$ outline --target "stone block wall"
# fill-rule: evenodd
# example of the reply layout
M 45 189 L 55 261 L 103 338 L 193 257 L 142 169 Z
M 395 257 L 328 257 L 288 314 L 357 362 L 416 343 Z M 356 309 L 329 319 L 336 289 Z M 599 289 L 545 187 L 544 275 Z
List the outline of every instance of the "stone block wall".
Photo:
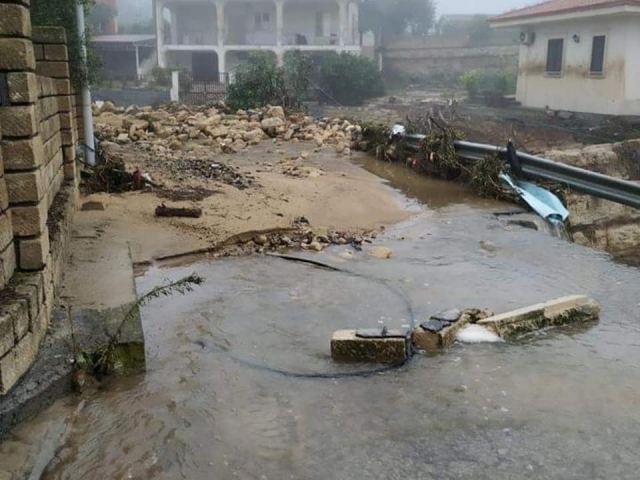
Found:
M 55 216 L 50 214 L 53 204 L 62 198 L 74 200 L 76 187 L 75 147 L 78 137 L 74 95 L 69 78 L 69 66 L 64 28 L 35 29 L 30 24 L 29 0 L 0 1 L 0 129 L 2 136 L 0 146 L 0 395 L 5 394 L 31 366 L 46 333 L 53 305 L 54 289 L 59 277 L 61 255 L 52 256 L 52 251 L 60 252 L 59 246 L 53 248 L 51 241 L 55 237 L 49 228 L 59 231 Z
M 468 70 L 477 69 L 504 72 L 517 73 L 519 50 L 518 46 L 467 47 L 438 45 L 421 38 L 403 39 L 390 42 L 385 51 L 383 60 L 384 68 L 394 72 L 407 74 L 428 76 L 438 72 L 453 72 L 461 74 Z

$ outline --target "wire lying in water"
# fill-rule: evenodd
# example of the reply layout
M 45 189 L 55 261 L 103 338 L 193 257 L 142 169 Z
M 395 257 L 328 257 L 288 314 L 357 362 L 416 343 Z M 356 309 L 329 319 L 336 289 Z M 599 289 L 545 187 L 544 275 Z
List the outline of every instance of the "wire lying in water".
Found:
M 329 379 L 352 378 L 364 378 L 398 369 L 404 366 L 411 356 L 411 351 L 408 358 L 398 363 L 375 368 L 342 372 L 297 372 L 268 366 L 235 355 L 217 344 L 209 345 L 204 343 L 203 348 L 209 347 L 209 351 L 214 351 L 244 367 L 269 373 L 281 375 L 289 378 L 306 379 Z M 398 290 L 383 279 L 369 277 L 362 274 L 341 269 L 318 261 L 286 255 L 267 254 L 269 256 L 285 260 L 314 266 L 335 272 L 361 278 L 381 284 L 387 289 L 400 298 L 406 306 L 410 321 L 410 329 L 414 327 L 416 320 L 412 304 L 402 291 Z

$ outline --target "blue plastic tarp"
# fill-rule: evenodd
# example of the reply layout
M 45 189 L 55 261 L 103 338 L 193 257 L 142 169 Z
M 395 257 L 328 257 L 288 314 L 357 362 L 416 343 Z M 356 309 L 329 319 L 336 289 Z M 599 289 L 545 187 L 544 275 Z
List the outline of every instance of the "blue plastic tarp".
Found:
M 539 215 L 548 221 L 560 219 L 564 221 L 568 218 L 569 213 L 557 196 L 545 189 L 531 182 L 514 179 L 509 175 L 502 173 L 499 178 L 511 188 Z

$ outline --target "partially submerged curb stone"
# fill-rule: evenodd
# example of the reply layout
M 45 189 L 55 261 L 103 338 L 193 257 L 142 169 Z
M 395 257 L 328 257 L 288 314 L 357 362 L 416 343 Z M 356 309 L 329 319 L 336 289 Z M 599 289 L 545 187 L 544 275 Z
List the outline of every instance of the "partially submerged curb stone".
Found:
M 357 330 L 353 329 L 351 330 L 339 330 L 334 333 L 331 342 L 331 353 L 333 360 L 344 362 L 363 362 L 393 365 L 402 363 L 409 358 L 411 351 L 410 340 L 408 336 L 395 336 L 372 338 L 363 338 L 357 335 Z
M 478 322 L 478 324 L 490 329 L 503 338 L 509 337 L 514 335 L 526 333 L 548 327 L 593 321 L 598 319 L 601 311 L 600 305 L 594 300 L 584 295 L 572 295 L 489 317 Z

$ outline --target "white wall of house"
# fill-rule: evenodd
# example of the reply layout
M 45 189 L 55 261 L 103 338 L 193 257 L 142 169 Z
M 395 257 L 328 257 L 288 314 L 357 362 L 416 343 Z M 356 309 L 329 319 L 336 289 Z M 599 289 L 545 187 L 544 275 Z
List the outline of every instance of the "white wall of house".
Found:
M 333 42 L 337 45 L 338 41 L 339 27 L 339 12 L 338 7 L 335 2 L 331 3 L 328 2 L 308 5 L 302 4 L 293 4 L 284 10 L 284 24 L 285 44 L 294 44 L 288 40 L 295 34 L 305 35 L 309 45 L 330 45 L 333 37 Z
M 171 18 L 176 20 L 177 45 L 213 45 L 217 43 L 217 31 L 216 8 L 214 4 L 196 4 L 196 7 L 182 6 L 175 8 L 172 12 Z M 171 28 L 175 28 L 172 24 Z
M 618 16 L 620 17 L 586 18 L 558 23 L 552 23 L 527 26 L 524 30 L 535 33 L 535 42 L 529 46 L 522 45 L 520 50 L 517 98 L 524 106 L 584 112 L 619 115 L 630 114 L 640 114 L 640 64 L 640 19 L 636 16 Z M 564 38 L 563 68 L 560 75 L 546 74 L 548 40 Z M 590 75 L 593 36 L 606 35 L 603 75 Z M 579 42 L 574 41 L 574 35 L 579 36 Z

